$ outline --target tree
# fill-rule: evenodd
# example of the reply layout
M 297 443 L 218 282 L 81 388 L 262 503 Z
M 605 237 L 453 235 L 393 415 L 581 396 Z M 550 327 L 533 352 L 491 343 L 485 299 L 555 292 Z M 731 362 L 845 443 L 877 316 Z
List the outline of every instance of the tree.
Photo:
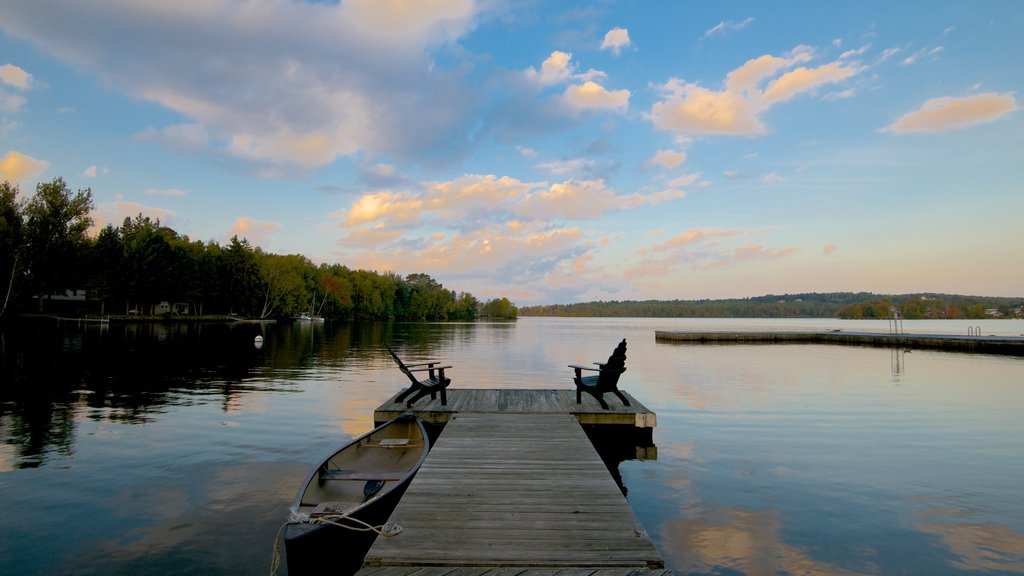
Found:
M 264 253 L 258 249 L 256 253 L 262 284 L 263 300 L 259 318 L 266 318 L 277 312 L 278 315 L 291 316 L 305 311 L 310 305 L 310 295 L 306 285 L 306 276 L 312 272 L 313 264 L 302 255 L 288 255 L 284 256 Z
M 86 232 L 92 224 L 89 214 L 93 207 L 91 190 L 87 188 L 73 194 L 63 179 L 58 177 L 48 183 L 39 183 L 33 196 L 24 207 L 25 226 L 28 255 L 28 267 L 31 289 L 40 297 L 39 305 L 42 309 L 44 295 L 58 290 L 81 287 L 75 284 L 81 281 L 81 265 L 87 243 Z
M 502 297 L 488 301 L 482 308 L 482 315 L 486 317 L 505 319 L 516 319 L 518 315 L 518 308 L 506 298 Z
M 3 299 L 0 305 L 0 319 L 6 312 L 12 295 L 16 295 L 14 288 L 24 244 L 24 221 L 21 207 L 17 200 L 18 188 L 7 181 L 3 181 L 0 185 L 0 281 L 0 288 Z

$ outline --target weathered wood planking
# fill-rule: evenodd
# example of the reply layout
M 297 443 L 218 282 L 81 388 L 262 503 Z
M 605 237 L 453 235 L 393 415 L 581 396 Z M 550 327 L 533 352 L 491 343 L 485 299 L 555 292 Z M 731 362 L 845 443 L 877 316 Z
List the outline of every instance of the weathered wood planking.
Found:
M 356 576 L 674 576 L 672 571 L 667 569 L 629 569 L 571 568 L 565 569 L 505 568 L 469 567 L 378 567 L 374 568 L 364 568 L 358 572 Z
M 605 424 L 633 426 L 639 428 L 655 428 L 657 415 L 626 392 L 631 406 L 624 406 L 615 397 L 609 398 L 610 410 L 602 409 L 596 400 L 585 394 L 580 405 L 575 402 L 575 390 L 472 389 L 454 389 L 448 388 L 448 405 L 441 406 L 440 399 L 423 398 L 414 403 L 412 410 L 425 421 L 436 424 L 447 422 L 451 414 L 462 413 L 566 414 L 573 414 L 581 424 Z M 397 394 L 376 408 L 373 419 L 379 423 L 392 419 L 409 410 L 404 403 L 395 403 Z
M 390 520 L 404 527 L 401 534 L 392 538 L 378 538 L 364 560 L 367 567 L 426 566 L 441 567 L 662 568 L 664 563 L 573 415 L 558 414 L 459 414 L 453 415 Z

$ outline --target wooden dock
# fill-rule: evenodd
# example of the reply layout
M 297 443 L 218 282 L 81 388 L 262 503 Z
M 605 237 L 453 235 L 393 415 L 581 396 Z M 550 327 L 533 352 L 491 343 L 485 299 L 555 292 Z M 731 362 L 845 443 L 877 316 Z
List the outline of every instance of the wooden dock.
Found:
M 448 411 L 438 411 L 448 421 L 435 446 L 390 518 L 404 530 L 393 538 L 378 538 L 367 555 L 360 576 L 626 576 L 630 574 L 656 576 L 671 574 L 584 432 L 576 416 L 568 413 L 497 413 L 501 410 L 533 410 L 534 403 L 518 401 L 517 395 L 486 391 L 450 390 Z M 439 400 L 416 408 L 432 415 L 439 406 Z M 468 413 L 468 405 L 490 406 L 487 412 Z M 532 396 L 550 397 L 540 391 L 520 391 Z M 505 404 L 487 402 L 503 398 Z
M 439 398 L 432 400 L 428 397 L 416 401 L 414 408 L 417 415 L 429 424 L 444 424 L 455 414 L 463 413 L 486 414 L 567 414 L 575 416 L 578 422 L 585 425 L 623 425 L 648 430 L 656 427 L 656 414 L 630 395 L 623 392 L 630 401 L 630 406 L 624 406 L 611 395 L 606 395 L 610 408 L 606 410 L 602 409 L 596 400 L 585 393 L 580 404 L 576 404 L 576 392 L 572 389 L 541 390 L 505 389 L 447 389 L 448 403 L 443 407 Z M 394 418 L 410 409 L 403 403 L 394 402 L 396 395 L 378 407 L 374 414 L 374 420 L 379 424 Z
M 1024 356 L 1024 337 L 1004 336 L 971 336 L 932 334 L 846 332 L 837 331 L 772 331 L 720 332 L 655 331 L 655 341 L 697 344 L 833 344 L 955 351 Z

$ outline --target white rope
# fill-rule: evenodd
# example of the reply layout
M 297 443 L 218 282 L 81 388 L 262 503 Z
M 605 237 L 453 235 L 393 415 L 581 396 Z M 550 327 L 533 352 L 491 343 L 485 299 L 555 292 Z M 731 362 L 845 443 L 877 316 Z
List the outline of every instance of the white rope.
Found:
M 280 527 L 275 538 L 275 542 L 270 569 L 271 576 L 276 576 L 280 567 L 281 557 L 280 543 L 283 531 L 289 524 L 304 523 L 330 525 L 349 530 L 365 532 L 372 531 L 383 537 L 392 537 L 401 533 L 403 529 L 399 524 L 389 522 L 379 526 L 374 526 L 357 518 L 351 517 L 344 514 L 326 515 L 311 518 L 307 515 L 293 512 L 291 518 Z M 362 527 L 345 525 L 339 522 L 341 520 L 348 520 L 362 525 Z

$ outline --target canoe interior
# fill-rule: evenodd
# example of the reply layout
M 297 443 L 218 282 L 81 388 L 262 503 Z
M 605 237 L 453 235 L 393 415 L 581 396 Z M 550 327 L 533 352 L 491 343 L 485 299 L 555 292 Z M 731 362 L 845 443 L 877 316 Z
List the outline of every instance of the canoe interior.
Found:
M 310 476 L 296 503 L 294 511 L 300 514 L 311 514 L 322 504 L 332 512 L 350 511 L 369 505 L 386 494 L 416 471 L 424 456 L 427 448 L 422 427 L 415 418 L 395 420 L 361 437 L 327 458 Z M 383 481 L 383 487 L 367 500 L 364 494 L 364 487 L 372 481 Z

